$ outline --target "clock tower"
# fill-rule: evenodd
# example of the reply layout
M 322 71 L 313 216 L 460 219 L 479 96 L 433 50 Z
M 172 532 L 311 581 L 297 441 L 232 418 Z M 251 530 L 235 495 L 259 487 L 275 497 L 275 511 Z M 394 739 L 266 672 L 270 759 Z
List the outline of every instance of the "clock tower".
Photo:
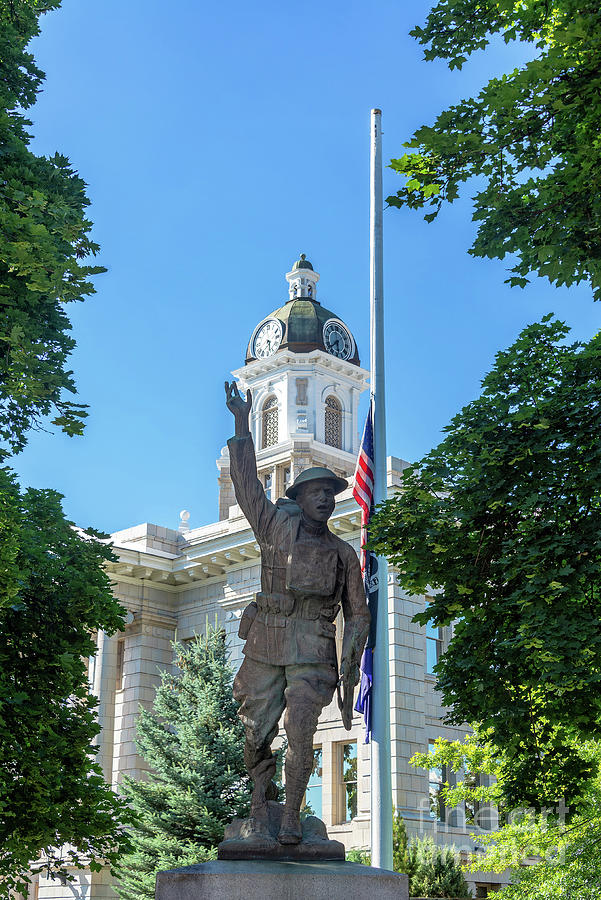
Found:
M 244 394 L 250 388 L 252 395 L 251 429 L 255 445 L 259 475 L 269 496 L 273 501 L 283 496 L 287 487 L 302 470 L 311 466 L 326 466 L 345 478 L 353 475 L 359 443 L 358 403 L 360 395 L 367 387 L 368 372 L 361 367 L 356 342 L 348 326 L 333 312 L 322 306 L 316 298 L 319 275 L 302 253 L 287 274 L 289 300 L 257 323 L 249 342 L 244 366 L 232 372 Z M 229 470 L 229 458 L 225 447 L 218 462 L 220 491 L 219 515 L 222 520 L 237 511 Z

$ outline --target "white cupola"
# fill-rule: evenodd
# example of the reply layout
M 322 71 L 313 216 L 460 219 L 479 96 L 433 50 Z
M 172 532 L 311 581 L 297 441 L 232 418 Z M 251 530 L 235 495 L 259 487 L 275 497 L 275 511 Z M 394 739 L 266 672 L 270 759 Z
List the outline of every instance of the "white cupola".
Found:
M 314 300 L 316 297 L 316 290 L 320 275 L 313 270 L 312 264 L 306 258 L 304 252 L 294 264 L 291 271 L 286 274 L 286 278 L 289 284 L 289 297 L 291 300 L 303 298 Z
M 319 275 L 303 253 L 286 275 L 290 297 L 286 303 L 261 320 L 254 329 L 247 348 L 244 366 L 232 372 L 243 394 L 250 388 L 253 402 L 250 423 L 255 446 L 259 476 L 272 501 L 283 495 L 288 484 L 305 468 L 312 466 L 326 466 L 345 478 L 354 472 L 359 441 L 358 405 L 360 396 L 368 386 L 368 372 L 360 366 L 358 349 L 352 333 L 344 321 L 317 301 L 315 295 Z M 217 463 L 220 473 L 220 518 L 226 517 L 233 500 L 227 452 L 226 447 Z

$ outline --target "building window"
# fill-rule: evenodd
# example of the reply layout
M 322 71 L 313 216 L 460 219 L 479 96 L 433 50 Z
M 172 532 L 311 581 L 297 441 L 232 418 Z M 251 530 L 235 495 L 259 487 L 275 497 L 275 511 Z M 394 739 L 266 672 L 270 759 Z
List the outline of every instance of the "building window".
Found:
M 328 396 L 325 402 L 325 443 L 338 449 L 342 449 L 342 408 L 340 403 L 336 397 Z
M 498 884 L 486 884 L 479 882 L 476 885 L 476 898 L 488 898 L 492 894 L 500 891 L 502 886 Z
M 278 415 L 277 400 L 275 396 L 271 396 L 265 402 L 263 406 L 262 427 L 262 447 L 275 446 L 278 442 Z
M 314 755 L 312 772 L 307 787 L 305 797 L 304 807 L 307 813 L 322 818 L 322 748 L 314 748 L 313 755 Z
M 465 824 L 469 827 L 476 827 L 484 831 L 491 830 L 492 827 L 491 816 L 492 811 L 490 806 L 473 798 L 465 799 Z M 471 772 L 466 764 L 464 768 L 464 782 L 465 786 L 473 790 L 486 785 L 486 776 Z
M 480 805 L 477 800 L 470 798 L 465 800 L 465 817 L 466 825 L 473 826 L 479 825 L 478 819 Z M 470 772 L 469 768 L 466 763 L 464 770 L 464 783 L 467 788 L 474 789 L 480 785 L 480 780 L 478 774 Z
M 119 640 L 117 644 L 116 673 L 116 690 L 121 691 L 123 687 L 124 653 L 125 645 L 125 640 Z
M 264 475 L 264 486 L 265 494 L 268 500 L 272 500 L 273 476 L 271 472 Z
M 429 770 L 429 803 L 430 817 L 437 821 L 445 822 L 445 808 L 442 796 L 442 790 L 447 779 L 446 770 L 446 766 L 441 767 L 434 767 Z M 430 753 L 436 750 L 434 741 L 431 741 L 428 748 Z
M 356 742 L 351 742 L 340 745 L 340 760 L 341 794 L 342 798 L 341 811 L 341 822 L 348 822 L 357 816 L 357 746 Z
M 426 623 L 426 672 L 429 674 L 434 674 L 434 667 L 438 662 L 442 654 L 442 647 L 443 643 L 442 636 L 442 631 L 440 627 L 436 626 L 431 622 Z
M 284 470 L 284 495 L 286 491 L 290 486 L 291 482 L 291 468 L 287 466 Z

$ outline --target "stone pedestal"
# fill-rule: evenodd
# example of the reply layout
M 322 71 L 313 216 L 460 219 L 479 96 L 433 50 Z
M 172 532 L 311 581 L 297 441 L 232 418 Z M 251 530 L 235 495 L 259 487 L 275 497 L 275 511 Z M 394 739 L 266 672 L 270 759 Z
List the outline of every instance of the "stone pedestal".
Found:
M 306 900 L 396 900 L 408 900 L 408 878 L 404 875 L 345 861 L 324 861 L 308 862 L 261 860 L 242 860 L 230 861 L 221 860 L 164 871 L 158 874 L 156 885 L 156 900 Z

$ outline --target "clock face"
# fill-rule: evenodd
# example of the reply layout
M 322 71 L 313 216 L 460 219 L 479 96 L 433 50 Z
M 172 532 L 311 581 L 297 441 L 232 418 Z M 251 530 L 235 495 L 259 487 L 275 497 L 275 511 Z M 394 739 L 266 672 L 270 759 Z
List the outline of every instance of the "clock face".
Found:
M 336 320 L 330 320 L 324 325 L 323 334 L 323 338 L 326 349 L 331 354 L 341 359 L 347 360 L 351 358 L 354 350 L 354 342 L 349 332 L 343 324 Z
M 281 343 L 282 335 L 282 325 L 277 319 L 269 319 L 258 328 L 254 336 L 253 343 L 253 355 L 257 358 L 265 358 L 275 353 Z

